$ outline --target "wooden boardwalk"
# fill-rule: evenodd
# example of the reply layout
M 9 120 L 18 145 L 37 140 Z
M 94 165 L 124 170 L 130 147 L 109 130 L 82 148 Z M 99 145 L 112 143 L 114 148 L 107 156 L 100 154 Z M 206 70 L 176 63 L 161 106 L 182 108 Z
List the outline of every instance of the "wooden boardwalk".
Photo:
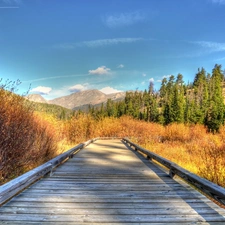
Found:
M 207 225 L 205 224 L 218 225 L 225 225 L 225 210 L 216 205 L 211 201 L 182 181 L 178 179 L 174 180 L 165 172 L 153 163 L 138 153 L 132 150 L 119 140 L 98 140 L 79 152 L 73 157 L 55 169 L 52 176 L 47 176 L 38 181 L 5 204 L 0 209 L 0 224 L 44 224 L 42 225 L 90 224 L 94 225 L 101 224 L 154 224 L 158 225 L 167 224 L 173 225 L 178 224 L 183 225 L 192 224 Z

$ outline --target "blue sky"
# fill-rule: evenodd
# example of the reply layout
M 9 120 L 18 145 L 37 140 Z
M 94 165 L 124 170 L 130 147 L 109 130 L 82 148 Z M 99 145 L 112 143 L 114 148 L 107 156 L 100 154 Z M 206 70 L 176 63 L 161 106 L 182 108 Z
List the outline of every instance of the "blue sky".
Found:
M 0 0 L 0 78 L 14 80 L 20 79 L 22 83 L 19 87 L 19 93 L 23 93 L 30 89 L 30 93 L 41 93 L 46 99 L 50 99 L 86 89 L 97 89 L 107 93 L 137 89 L 142 90 L 147 89 L 150 80 L 154 81 L 155 89 L 159 89 L 163 76 L 183 74 L 185 82 L 192 82 L 198 69 L 203 67 L 210 73 L 215 64 L 225 64 L 225 0 Z

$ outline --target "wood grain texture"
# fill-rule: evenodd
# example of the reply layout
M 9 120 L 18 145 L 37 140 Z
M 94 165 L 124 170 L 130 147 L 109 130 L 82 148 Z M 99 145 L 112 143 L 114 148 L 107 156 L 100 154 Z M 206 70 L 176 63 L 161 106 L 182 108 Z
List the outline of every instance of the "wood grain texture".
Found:
M 77 153 L 75 157 L 71 158 L 59 166 L 52 172 L 52 176 L 46 176 L 39 180 L 9 201 L 0 208 L 0 224 L 40 224 L 47 225 L 54 224 L 58 225 L 67 224 L 88 224 L 97 225 L 101 224 L 114 225 L 122 224 L 131 225 L 151 224 L 158 225 L 166 224 L 173 225 L 189 225 L 193 224 L 206 225 L 220 225 L 225 224 L 225 210 L 221 208 L 181 180 L 174 180 L 158 166 L 130 148 L 129 148 L 120 141 L 121 140 L 99 140 L 89 145 L 81 151 Z

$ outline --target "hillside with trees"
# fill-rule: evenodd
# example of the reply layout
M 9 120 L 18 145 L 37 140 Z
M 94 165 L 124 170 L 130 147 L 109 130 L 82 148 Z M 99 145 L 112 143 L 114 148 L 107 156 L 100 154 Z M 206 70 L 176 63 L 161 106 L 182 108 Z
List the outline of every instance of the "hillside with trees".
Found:
M 207 74 L 204 68 L 198 70 L 192 83 L 186 84 L 184 82 L 182 74 L 178 74 L 176 77 L 172 75 L 168 78 L 163 78 L 159 92 L 154 90 L 154 84 L 150 82 L 149 88 L 143 92 L 136 91 L 134 92 L 127 92 L 124 101 L 114 102 L 109 99 L 104 107 L 104 104 L 99 108 L 95 108 L 93 107 L 88 110 L 94 117 L 109 116 L 119 117 L 123 115 L 129 115 L 136 119 L 144 120 L 148 122 L 156 122 L 165 125 L 173 123 L 200 124 L 205 125 L 210 132 L 218 132 L 220 127 L 224 124 L 224 102 L 223 89 L 224 75 L 221 68 L 221 65 L 215 65 L 212 71 L 212 74 Z
M 33 110 L 37 112 L 53 115 L 55 117 L 61 120 L 65 120 L 71 118 L 74 114 L 75 113 L 74 111 L 63 107 L 58 105 L 50 104 L 46 103 L 30 102 L 30 106 L 31 105 Z

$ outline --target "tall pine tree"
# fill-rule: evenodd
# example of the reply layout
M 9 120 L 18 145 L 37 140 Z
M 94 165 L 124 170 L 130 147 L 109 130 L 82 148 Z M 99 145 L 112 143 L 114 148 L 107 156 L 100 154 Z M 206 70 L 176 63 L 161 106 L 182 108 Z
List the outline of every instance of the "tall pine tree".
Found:
M 221 65 L 216 64 L 212 72 L 212 75 L 210 80 L 209 99 L 209 106 L 206 115 L 205 120 L 205 124 L 208 128 L 208 130 L 214 133 L 214 132 L 218 132 L 220 127 L 224 122 L 224 102 L 222 90 L 222 83 L 224 79 L 224 76 L 221 69 Z

